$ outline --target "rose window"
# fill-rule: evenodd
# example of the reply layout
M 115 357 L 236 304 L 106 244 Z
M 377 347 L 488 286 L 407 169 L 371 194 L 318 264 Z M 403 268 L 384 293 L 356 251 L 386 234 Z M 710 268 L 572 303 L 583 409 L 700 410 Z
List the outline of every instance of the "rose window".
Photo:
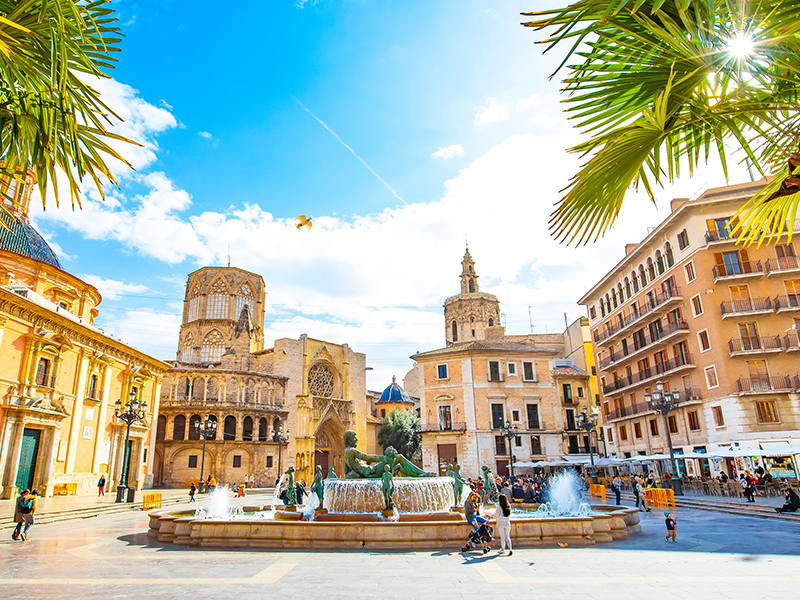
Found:
M 309 393 L 315 396 L 327 398 L 332 398 L 334 383 L 334 375 L 326 365 L 318 364 L 311 367 L 308 374 L 308 381 Z

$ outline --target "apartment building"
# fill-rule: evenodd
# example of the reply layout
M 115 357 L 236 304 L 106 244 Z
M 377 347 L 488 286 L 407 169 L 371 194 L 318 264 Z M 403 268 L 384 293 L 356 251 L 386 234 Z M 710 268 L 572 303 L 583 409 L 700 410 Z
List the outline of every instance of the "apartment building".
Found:
M 788 233 L 800 234 L 800 221 L 788 225 L 775 244 L 745 247 L 736 243 L 731 217 L 767 182 L 761 181 L 708 190 L 695 199 L 674 199 L 671 204 L 672 213 L 639 243 L 626 245 L 624 258 L 595 284 L 578 302 L 587 307 L 600 382 L 601 410 L 609 452 L 621 456 L 668 452 L 668 434 L 678 453 L 712 451 L 729 445 L 776 450 L 800 441 L 800 339 L 800 265 Z M 651 410 L 645 396 L 653 393 L 659 380 L 668 391 L 678 390 L 680 405 L 668 415 L 666 433 L 663 418 Z M 753 467 L 756 460 L 742 459 L 739 464 L 688 460 L 682 462 L 690 475 Z M 763 460 L 785 475 L 798 472 L 792 456 Z

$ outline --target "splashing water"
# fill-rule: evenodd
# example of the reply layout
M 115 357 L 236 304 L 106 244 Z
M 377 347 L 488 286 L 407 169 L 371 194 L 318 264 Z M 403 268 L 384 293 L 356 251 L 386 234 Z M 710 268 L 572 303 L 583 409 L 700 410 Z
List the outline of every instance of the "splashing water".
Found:
M 271 506 L 271 510 L 274 511 L 276 506 L 276 503 L 280 502 L 281 506 L 283 503 L 278 497 L 283 485 L 286 478 L 286 474 L 284 472 L 280 477 L 276 485 L 273 495 Z
M 582 481 L 577 474 L 571 471 L 566 471 L 559 474 L 553 479 L 547 491 L 547 501 L 539 506 L 538 511 L 546 516 L 588 516 L 591 512 L 591 508 L 586 499 L 586 489 Z

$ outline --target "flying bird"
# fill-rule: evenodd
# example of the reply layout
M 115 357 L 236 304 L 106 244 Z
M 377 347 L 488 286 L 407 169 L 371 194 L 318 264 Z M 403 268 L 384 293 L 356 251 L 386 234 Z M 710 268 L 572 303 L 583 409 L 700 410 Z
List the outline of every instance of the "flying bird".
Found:
M 296 227 L 300 229 L 305 226 L 307 230 L 310 230 L 312 226 L 312 217 L 306 217 L 304 214 L 295 218 L 297 222 Z

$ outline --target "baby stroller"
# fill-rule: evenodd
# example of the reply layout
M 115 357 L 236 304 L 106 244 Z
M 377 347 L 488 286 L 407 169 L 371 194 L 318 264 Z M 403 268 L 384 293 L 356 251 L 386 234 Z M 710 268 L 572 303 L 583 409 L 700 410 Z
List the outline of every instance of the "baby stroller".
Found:
M 470 533 L 467 543 L 462 547 L 461 551 L 466 552 L 472 549 L 481 548 L 484 554 L 488 553 L 491 549 L 490 544 L 493 538 L 492 534 L 493 530 L 491 526 L 486 523 L 482 523 L 478 529 L 473 529 Z

